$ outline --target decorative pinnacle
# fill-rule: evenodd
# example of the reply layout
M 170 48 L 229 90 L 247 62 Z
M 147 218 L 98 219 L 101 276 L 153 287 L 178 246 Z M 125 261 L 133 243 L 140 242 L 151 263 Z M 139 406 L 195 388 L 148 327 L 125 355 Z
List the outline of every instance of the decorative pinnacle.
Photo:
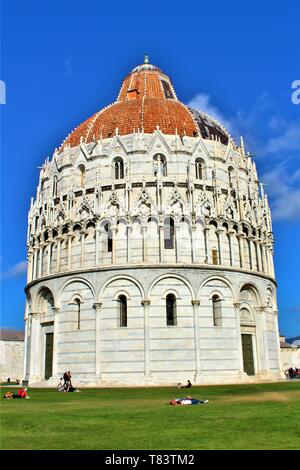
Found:
M 149 55 L 146 54 L 144 57 L 144 64 L 148 64 L 149 62 Z

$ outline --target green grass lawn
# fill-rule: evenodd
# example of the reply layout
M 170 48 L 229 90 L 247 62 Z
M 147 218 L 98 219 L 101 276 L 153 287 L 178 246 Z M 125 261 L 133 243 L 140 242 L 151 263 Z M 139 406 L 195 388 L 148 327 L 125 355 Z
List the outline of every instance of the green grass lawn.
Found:
M 1 449 L 70 449 L 143 450 L 250 449 L 300 449 L 300 381 L 271 384 L 194 387 L 190 390 L 179 390 L 170 387 L 158 388 L 82 389 L 82 393 L 60 393 L 52 389 L 28 389 L 30 400 L 3 400 L 3 395 L 9 388 L 1 388 Z M 209 404 L 189 406 L 167 406 L 168 400 L 190 393 L 194 398 L 209 399 Z

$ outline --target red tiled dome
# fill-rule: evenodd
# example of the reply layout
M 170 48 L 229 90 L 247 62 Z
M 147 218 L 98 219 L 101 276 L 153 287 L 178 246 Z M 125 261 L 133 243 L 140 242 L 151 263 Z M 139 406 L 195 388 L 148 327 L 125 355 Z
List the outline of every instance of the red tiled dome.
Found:
M 123 81 L 117 101 L 89 118 L 80 125 L 70 134 L 61 147 L 60 152 L 66 145 L 73 147 L 79 145 L 82 139 L 87 144 L 100 137 L 107 138 L 113 136 L 117 128 L 120 135 L 130 134 L 139 130 L 148 133 L 153 133 L 158 127 L 164 134 L 175 134 L 176 132 L 180 135 L 195 136 L 201 133 L 204 138 L 209 138 L 203 135 L 203 130 L 199 124 L 199 116 L 187 107 L 178 101 L 170 79 L 158 68 L 150 64 L 146 63 L 135 68 Z M 216 129 L 216 122 L 207 122 L 206 116 L 206 131 L 210 125 Z M 217 135 L 222 131 L 220 127 L 215 134 Z

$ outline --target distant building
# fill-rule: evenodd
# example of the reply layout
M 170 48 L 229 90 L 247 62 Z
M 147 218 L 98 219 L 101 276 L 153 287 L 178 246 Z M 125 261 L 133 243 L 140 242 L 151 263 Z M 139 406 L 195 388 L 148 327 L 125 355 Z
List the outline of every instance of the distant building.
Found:
M 285 370 L 290 367 L 295 368 L 295 367 L 300 368 L 300 349 L 299 340 L 292 343 L 285 339 L 285 337 L 281 335 L 280 338 L 280 351 L 281 357 L 282 369 Z
M 0 330 L 0 376 L 1 382 L 7 381 L 8 377 L 13 382 L 17 379 L 22 380 L 23 376 L 24 352 L 24 332 L 12 329 L 4 328 Z
M 123 385 L 166 385 L 190 379 L 195 383 L 232 383 L 279 379 L 282 375 L 281 369 L 271 215 L 263 184 L 259 184 L 256 167 L 242 140 L 237 145 L 227 131 L 213 118 L 180 102 L 169 77 L 145 58 L 145 63 L 137 67 L 124 79 L 116 101 L 98 112 L 76 128 L 42 166 L 36 196 L 31 203 L 28 220 L 28 274 L 26 290 L 26 354 L 24 379 L 31 384 L 54 385 L 65 370 L 71 370 L 76 385 L 104 386 Z

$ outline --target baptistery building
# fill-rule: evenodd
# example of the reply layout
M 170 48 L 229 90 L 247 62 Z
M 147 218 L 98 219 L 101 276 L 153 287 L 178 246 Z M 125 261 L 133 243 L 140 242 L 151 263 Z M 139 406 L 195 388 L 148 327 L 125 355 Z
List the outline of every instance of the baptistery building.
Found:
M 255 163 L 245 149 L 243 139 L 237 144 L 221 124 L 200 110 L 192 109 L 180 101 L 169 77 L 146 59 L 143 64 L 133 69 L 124 79 L 115 102 L 98 111 L 72 131 L 41 168 L 36 197 L 31 202 L 28 220 L 28 276 L 26 290 L 24 379 L 31 385 L 54 385 L 65 371 L 71 371 L 75 385 L 107 386 L 132 385 L 166 385 L 191 380 L 193 384 L 210 383 L 229 383 L 278 379 L 281 374 L 271 215 L 263 185 L 259 183 Z

